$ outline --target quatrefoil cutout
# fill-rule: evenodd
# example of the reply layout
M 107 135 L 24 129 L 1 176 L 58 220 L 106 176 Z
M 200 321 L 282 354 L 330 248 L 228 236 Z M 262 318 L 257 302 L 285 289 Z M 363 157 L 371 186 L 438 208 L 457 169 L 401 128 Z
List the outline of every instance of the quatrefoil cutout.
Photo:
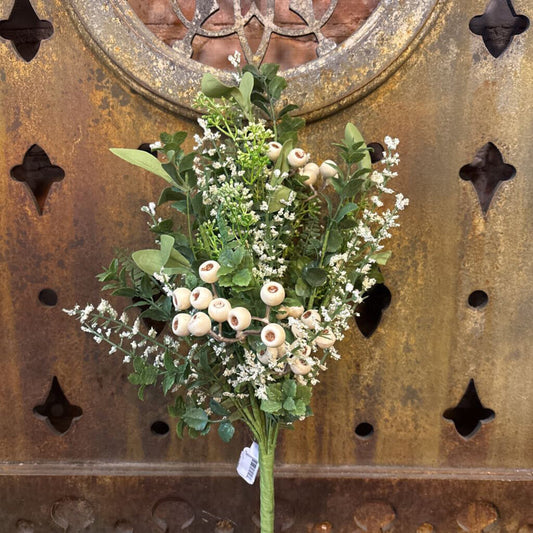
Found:
M 34 58 L 38 52 L 40 47 L 41 41 L 51 37 L 54 31 L 52 24 L 48 21 L 40 19 L 33 7 L 30 0 L 15 0 L 9 19 L 0 21 L 0 37 L 12 42 L 14 47 L 17 52 L 26 62 L 30 62 Z
M 464 394 L 456 407 L 447 409 L 443 414 L 444 418 L 454 423 L 456 431 L 466 440 L 470 439 L 476 434 L 483 424 L 487 423 L 493 420 L 495 416 L 495 412 L 491 409 L 484 407 L 479 397 L 476 389 L 474 380 L 471 379 Z
M 489 208 L 491 202 L 501 182 L 512 179 L 516 174 L 516 170 L 514 166 L 504 163 L 502 155 L 496 146 L 491 141 L 477 151 L 472 162 L 462 167 L 459 172 L 460 178 L 466 181 L 471 181 L 476 191 L 483 213 L 486 214 Z
M 470 29 L 474 34 L 482 36 L 484 44 L 491 55 L 496 58 L 500 56 L 508 47 L 512 43 L 513 37 L 522 33 L 529 27 L 529 19 L 523 15 L 517 15 L 513 7 L 511 0 L 490 0 L 483 15 L 476 16 L 471 20 L 469 25 Z
M 82 409 L 78 406 L 71 404 L 66 397 L 59 383 L 58 379 L 54 376 L 50 390 L 44 404 L 34 407 L 34 414 L 38 417 L 46 421 L 57 434 L 65 434 L 71 426 L 72 422 L 80 418 L 83 413 Z
M 11 169 L 11 177 L 17 181 L 22 182 L 29 188 L 33 198 L 39 215 L 42 215 L 52 184 L 63 180 L 65 173 L 61 167 L 52 164 L 46 152 L 39 145 L 35 144 L 28 149 L 24 156 L 22 164 L 16 166 Z

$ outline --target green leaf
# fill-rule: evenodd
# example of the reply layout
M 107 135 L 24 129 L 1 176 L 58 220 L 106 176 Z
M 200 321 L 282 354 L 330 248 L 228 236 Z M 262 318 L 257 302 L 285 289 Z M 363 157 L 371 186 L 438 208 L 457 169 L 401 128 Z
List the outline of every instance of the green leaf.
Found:
M 231 422 L 227 421 L 223 421 L 218 427 L 218 433 L 221 439 L 225 442 L 229 442 L 233 436 L 235 432 L 235 429 Z
M 132 258 L 136 265 L 144 272 L 151 276 L 155 273 L 159 273 L 161 269 L 164 265 L 161 258 L 161 254 L 160 250 L 140 250 L 132 253 Z
M 128 380 L 131 384 L 136 385 L 140 385 L 142 381 L 142 380 L 140 375 L 136 373 L 133 373 L 128 375 Z
M 267 387 L 267 396 L 269 400 L 274 401 L 281 402 L 283 398 L 283 394 L 281 388 L 281 384 L 277 383 L 278 384 L 273 384 Z
M 372 258 L 377 264 L 382 266 L 385 265 L 390 258 L 392 254 L 392 251 L 383 251 L 385 252 L 380 252 L 373 255 Z
M 251 104 L 251 95 L 254 85 L 254 79 L 253 75 L 249 72 L 245 72 L 242 77 L 239 87 L 239 91 L 240 95 L 234 95 L 235 98 L 239 103 L 244 110 L 249 111 Z
M 295 406 L 292 412 L 293 415 L 299 417 L 304 416 L 306 413 L 306 404 L 300 399 L 299 399 L 295 401 Z
M 162 383 L 162 387 L 164 395 L 166 395 L 170 389 L 174 386 L 175 382 L 175 375 L 169 374 L 167 374 L 163 380 Z
M 342 234 L 337 230 L 333 228 L 330 232 L 327 244 L 326 251 L 329 252 L 337 252 L 341 247 L 343 243 L 343 239 Z
M 298 278 L 298 279 L 295 286 L 295 291 L 298 297 L 305 298 L 310 296 L 311 295 L 311 291 L 309 286 L 302 278 Z
M 185 412 L 182 417 L 182 418 L 187 425 L 188 426 L 198 431 L 204 430 L 208 423 L 208 418 L 207 414 L 203 409 L 199 408 L 189 407 Z
M 164 170 L 160 161 L 154 156 L 142 150 L 119 148 L 110 148 L 110 151 L 115 155 L 128 162 L 151 172 L 156 175 L 163 178 L 169 183 L 174 184 L 174 182 L 169 174 Z
M 354 210 L 358 209 L 358 205 L 350 202 L 343 206 L 340 210 L 335 218 L 335 220 L 337 223 L 341 221 L 346 215 L 354 211 Z
M 233 275 L 232 280 L 233 283 L 238 286 L 245 287 L 249 285 L 252 280 L 252 272 L 247 268 L 240 270 Z
M 345 141 L 348 146 L 358 143 L 362 143 L 361 147 L 365 148 L 365 155 L 361 162 L 361 168 L 371 169 L 371 159 L 370 154 L 368 150 L 366 150 L 366 145 L 363 136 L 353 123 L 348 123 L 345 128 Z
M 303 401 L 306 405 L 310 403 L 312 394 L 312 388 L 307 386 L 301 385 L 297 385 L 297 387 L 296 398 L 297 398 Z
M 176 433 L 179 439 L 183 439 L 184 432 L 185 426 L 185 422 L 181 419 L 177 422 L 176 427 Z
M 327 281 L 327 272 L 321 268 L 316 267 L 314 268 L 309 268 L 304 272 L 304 276 L 307 283 L 313 287 L 319 287 L 324 285 Z
M 357 179 L 352 179 L 354 180 L 349 181 L 346 186 L 342 189 L 341 194 L 342 198 L 350 198 L 356 195 L 360 190 L 362 186 L 362 181 Z
M 291 379 L 284 381 L 282 386 L 283 392 L 284 393 L 286 397 L 291 397 L 291 398 L 295 396 L 297 391 L 297 385 L 296 381 L 295 381 Z
M 211 98 L 218 98 L 225 97 L 229 96 L 235 87 L 230 86 L 226 85 L 210 73 L 206 73 L 203 77 L 201 83 L 201 91 L 207 96 Z
M 158 201 L 158 205 L 161 205 L 167 202 L 172 201 L 182 201 L 186 199 L 185 195 L 181 192 L 177 191 L 174 187 L 166 187 L 162 192 L 160 196 Z
M 225 417 L 229 415 L 230 413 L 231 412 L 226 409 L 218 402 L 211 398 L 210 403 L 210 407 L 214 414 Z
M 288 187 L 280 186 L 274 193 L 271 197 L 268 208 L 268 212 L 270 213 L 278 211 L 284 206 L 281 200 L 287 201 L 292 191 Z
M 283 404 L 279 401 L 266 400 L 262 400 L 261 403 L 261 410 L 262 410 L 267 413 L 271 413 L 274 414 L 281 410 Z
M 164 266 L 170 257 L 175 241 L 175 239 L 169 235 L 161 235 L 160 238 L 161 256 L 161 260 Z
M 283 408 L 287 411 L 291 412 L 295 409 L 296 405 L 294 399 L 291 397 L 287 397 L 289 398 L 286 398 L 283 404 Z

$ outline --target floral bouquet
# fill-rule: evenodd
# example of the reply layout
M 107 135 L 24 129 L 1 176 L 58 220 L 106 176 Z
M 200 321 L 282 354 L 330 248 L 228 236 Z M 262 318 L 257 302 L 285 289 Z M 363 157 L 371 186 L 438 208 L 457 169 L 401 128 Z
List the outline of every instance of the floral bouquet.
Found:
M 311 415 L 311 394 L 330 358 L 339 359 L 336 343 L 341 340 L 366 292 L 380 279 L 379 268 L 391 255 L 382 248 L 408 200 L 388 187 L 399 159 L 395 151 L 398 141 L 387 137 L 380 167 L 372 170 L 370 152 L 355 125 L 347 124 L 336 161 L 327 160 L 318 165 L 296 141 L 304 120 L 291 115 L 296 105 L 279 105 L 286 81 L 278 75 L 278 65 L 265 64 L 258 68 L 249 64 L 237 70 L 235 87 L 226 85 L 208 73 L 204 77 L 196 105 L 205 112 L 198 121 L 203 133 L 195 136 L 196 147 L 188 154 L 181 148 L 187 133 L 161 134 L 161 140 L 150 147 L 159 157 L 138 150 L 112 149 L 114 154 L 163 178 L 169 185 L 162 192 L 157 205 L 169 204 L 177 213 L 174 219 L 158 219 L 154 202 L 142 208 L 150 217 L 157 248 L 137 251 L 130 256 L 119 255 L 99 278 L 107 292 L 130 299 L 127 308 L 137 308 L 135 320 L 116 311 L 105 299 L 97 306 L 75 307 L 67 312 L 80 320 L 82 330 L 111 346 L 110 353 L 122 352 L 125 363 L 133 363 L 129 381 L 138 386 L 141 400 L 145 387 L 159 385 L 170 400 L 169 413 L 177 419 L 176 434 L 195 438 L 216 428 L 223 442 L 232 439 L 237 421 L 247 425 L 255 441 L 237 470 L 251 484 L 260 468 L 261 533 L 274 532 L 274 456 L 279 431 Z

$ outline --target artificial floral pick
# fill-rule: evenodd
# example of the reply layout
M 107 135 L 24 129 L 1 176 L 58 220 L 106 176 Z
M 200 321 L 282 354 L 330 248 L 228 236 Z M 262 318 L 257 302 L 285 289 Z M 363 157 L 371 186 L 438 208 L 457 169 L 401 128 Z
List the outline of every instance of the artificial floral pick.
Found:
M 259 455 L 262 533 L 274 532 L 274 459 L 279 430 L 311 416 L 311 394 L 330 358 L 339 359 L 337 346 L 352 323 L 355 308 L 381 276 L 379 269 L 391 255 L 383 247 L 408 201 L 389 187 L 399 161 L 396 139 L 385 137 L 386 153 L 378 168 L 371 167 L 369 150 L 356 127 L 349 123 L 338 147 L 338 159 L 315 162 L 296 140 L 305 121 L 291 115 L 296 105 L 279 106 L 285 83 L 276 65 L 265 64 L 258 68 L 249 64 L 237 72 L 238 86 L 229 86 L 207 73 L 196 103 L 205 112 L 198 121 L 203 133 L 195 136 L 196 147 L 188 154 L 181 148 L 187 133 L 163 134 L 155 146 L 160 158 L 139 150 L 113 149 L 114 154 L 163 178 L 167 183 L 157 205 L 168 204 L 177 212 L 173 219 L 157 219 L 155 203 L 142 208 L 150 217 L 157 248 L 115 258 L 99 277 L 105 291 L 130 300 L 121 315 L 105 299 L 97 306 L 75 307 L 67 312 L 80 320 L 82 330 L 110 346 L 110 353 L 120 352 L 131 367 L 130 382 L 138 386 L 141 399 L 147 386 L 160 386 L 169 400 L 169 413 L 177 419 L 177 434 L 198 437 L 216 428 L 223 442 L 232 439 L 236 423 L 246 424 L 256 441 Z M 160 335 L 154 328 L 143 330 L 142 317 L 169 325 Z M 139 310 L 134 320 L 125 311 Z

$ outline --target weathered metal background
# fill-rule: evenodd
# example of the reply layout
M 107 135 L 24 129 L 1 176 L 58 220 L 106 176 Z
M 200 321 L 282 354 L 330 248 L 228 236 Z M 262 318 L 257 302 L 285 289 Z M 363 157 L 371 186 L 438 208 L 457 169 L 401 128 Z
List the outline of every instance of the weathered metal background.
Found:
M 412 201 L 393 240 L 393 256 L 384 273 L 392 298 L 374 334 L 366 339 L 356 326 L 342 347 L 343 359 L 331 367 L 314 394 L 315 417 L 284 434 L 278 453 L 280 510 L 286 531 L 378 531 L 392 527 L 399 532 L 499 531 L 524 533 L 533 530 L 533 337 L 532 258 L 533 136 L 533 30 L 523 28 L 524 16 L 533 17 L 530 2 L 514 0 L 511 16 L 507 0 L 383 1 L 354 39 L 367 44 L 373 31 L 381 35 L 373 53 L 389 61 L 361 71 L 364 62 L 355 49 L 334 51 L 327 62 L 336 78 L 322 78 L 316 63 L 289 72 L 297 86 L 312 71 L 314 82 L 306 85 L 307 113 L 315 120 L 303 134 L 302 145 L 320 160 L 335 154 L 323 141 L 340 137 L 346 121 L 356 121 L 369 141 L 380 141 L 387 133 L 401 138 L 402 165 L 397 185 Z M 36 20 L 32 40 L 0 21 L 0 114 L 1 261 L 0 498 L 0 532 L 95 531 L 215 531 L 216 517 L 235 520 L 237 532 L 250 533 L 257 492 L 234 476 L 234 464 L 249 436 L 242 430 L 230 445 L 222 445 L 216 436 L 196 441 L 178 441 L 161 397 L 150 392 L 143 404 L 126 380 L 128 369 L 81 333 L 60 308 L 99 299 L 96 275 L 109 261 L 115 248 L 134 248 L 150 243 L 140 206 L 157 197 L 162 183 L 111 156 L 108 146 L 138 147 L 165 130 L 194 129 L 194 123 L 168 109 L 180 107 L 141 81 L 158 75 L 158 63 L 117 66 L 94 42 L 76 15 L 78 0 L 32 0 L 38 19 L 50 22 L 54 29 Z M 493 37 L 498 25 L 518 33 L 497 58 L 489 52 L 481 34 L 498 49 Z M 396 8 L 396 26 L 413 35 L 385 34 L 378 11 Z M 468 435 L 478 417 L 485 423 L 466 440 L 443 415 L 464 414 L 463 434 Z M 462 178 L 474 178 L 487 208 L 488 190 L 510 174 L 508 164 L 517 172 L 499 185 L 485 213 L 472 182 Z M 108 41 L 122 30 L 119 16 L 97 26 Z M 343 72 L 352 85 L 351 93 L 337 86 L 334 101 L 322 99 L 327 83 L 342 84 Z M 482 407 L 471 397 L 454 412 L 472 379 Z M 477 307 L 468 304 L 470 294 L 482 290 L 489 302 Z M 372 424 L 374 432 L 363 439 L 354 433 L 361 423 Z M 0 4 L 0 20 L 9 21 L 13 0 Z M 161 436 L 150 429 L 159 420 L 171 428 Z M 476 162 L 476 153 L 489 142 L 502 154 L 503 162 L 489 146 Z M 118 41 L 114 54 L 129 57 Z M 85 5 L 96 8 L 106 1 L 93 0 Z M 47 38 L 35 49 L 35 35 Z

